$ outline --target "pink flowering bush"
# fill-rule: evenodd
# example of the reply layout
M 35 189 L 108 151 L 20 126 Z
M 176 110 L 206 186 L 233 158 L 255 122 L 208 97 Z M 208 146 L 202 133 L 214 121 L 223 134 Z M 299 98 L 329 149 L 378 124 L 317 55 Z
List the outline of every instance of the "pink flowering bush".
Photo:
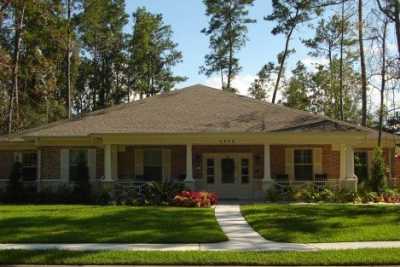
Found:
M 177 206 L 190 207 L 209 207 L 213 205 L 217 204 L 217 197 L 216 193 L 204 192 L 182 191 L 176 195 L 174 199 L 173 204 Z

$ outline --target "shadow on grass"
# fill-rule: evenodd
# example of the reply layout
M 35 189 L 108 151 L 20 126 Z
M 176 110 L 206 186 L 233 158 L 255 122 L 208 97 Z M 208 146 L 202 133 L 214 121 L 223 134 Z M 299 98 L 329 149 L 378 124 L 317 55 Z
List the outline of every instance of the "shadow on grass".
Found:
M 97 207 L 93 206 L 87 207 L 83 206 L 72 209 L 60 207 L 46 208 L 41 209 L 40 206 L 20 212 L 16 209 L 14 213 L 9 213 L 5 216 L 0 217 L 0 243 L 186 243 L 217 242 L 227 240 L 218 225 L 211 209 L 194 209 L 151 207 Z M 0 213 L 5 208 L 1 207 Z
M 252 205 L 242 207 L 242 212 L 246 219 L 252 227 L 267 239 L 275 241 L 288 242 L 328 242 L 351 241 L 359 241 L 400 240 L 400 207 L 396 206 L 367 206 L 345 205 L 275 205 Z

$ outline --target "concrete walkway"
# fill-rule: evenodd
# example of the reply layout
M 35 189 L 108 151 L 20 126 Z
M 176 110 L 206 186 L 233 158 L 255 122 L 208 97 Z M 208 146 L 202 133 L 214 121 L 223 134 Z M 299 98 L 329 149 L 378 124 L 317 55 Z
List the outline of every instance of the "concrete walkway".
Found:
M 275 242 L 266 240 L 251 228 L 241 214 L 239 205 L 218 205 L 215 209 L 216 219 L 229 240 L 225 242 L 198 244 L 106 244 L 102 243 L 86 244 L 0 244 L 0 250 L 51 250 L 90 251 L 108 250 L 121 251 L 231 251 L 235 250 L 246 251 L 308 251 L 327 250 L 350 249 L 373 248 L 400 248 L 400 241 L 355 242 L 322 243 L 304 244 Z

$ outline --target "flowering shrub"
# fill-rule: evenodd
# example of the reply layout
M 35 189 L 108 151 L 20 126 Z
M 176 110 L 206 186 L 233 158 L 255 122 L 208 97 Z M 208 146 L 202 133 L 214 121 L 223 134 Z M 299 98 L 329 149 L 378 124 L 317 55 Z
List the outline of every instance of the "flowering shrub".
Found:
M 174 199 L 173 204 L 177 206 L 192 207 L 209 207 L 213 205 L 217 204 L 217 196 L 215 193 L 203 192 L 182 191 L 176 195 Z

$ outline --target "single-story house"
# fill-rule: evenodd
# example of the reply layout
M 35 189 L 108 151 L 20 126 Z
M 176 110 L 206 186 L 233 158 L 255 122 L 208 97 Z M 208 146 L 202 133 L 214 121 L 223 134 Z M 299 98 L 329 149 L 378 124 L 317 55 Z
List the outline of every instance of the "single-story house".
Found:
M 69 183 L 80 178 L 77 170 L 78 160 L 84 160 L 87 165 L 91 182 L 95 184 L 125 184 L 172 180 L 181 181 L 194 190 L 205 190 L 217 193 L 220 198 L 249 199 L 263 196 L 266 189 L 279 180 L 290 184 L 303 183 L 328 183 L 337 187 L 355 189 L 358 182 L 357 177 L 366 176 L 371 171 L 372 150 L 377 144 L 378 133 L 374 130 L 275 104 L 268 103 L 201 85 L 195 85 L 186 88 L 93 112 L 76 119 L 57 122 L 9 136 L 0 137 L 0 184 L 6 184 L 14 162 L 22 162 L 24 181 L 36 184 L 38 189 Z M 383 133 L 382 144 L 389 178 L 394 182 L 400 174 L 394 164 L 397 136 Z

